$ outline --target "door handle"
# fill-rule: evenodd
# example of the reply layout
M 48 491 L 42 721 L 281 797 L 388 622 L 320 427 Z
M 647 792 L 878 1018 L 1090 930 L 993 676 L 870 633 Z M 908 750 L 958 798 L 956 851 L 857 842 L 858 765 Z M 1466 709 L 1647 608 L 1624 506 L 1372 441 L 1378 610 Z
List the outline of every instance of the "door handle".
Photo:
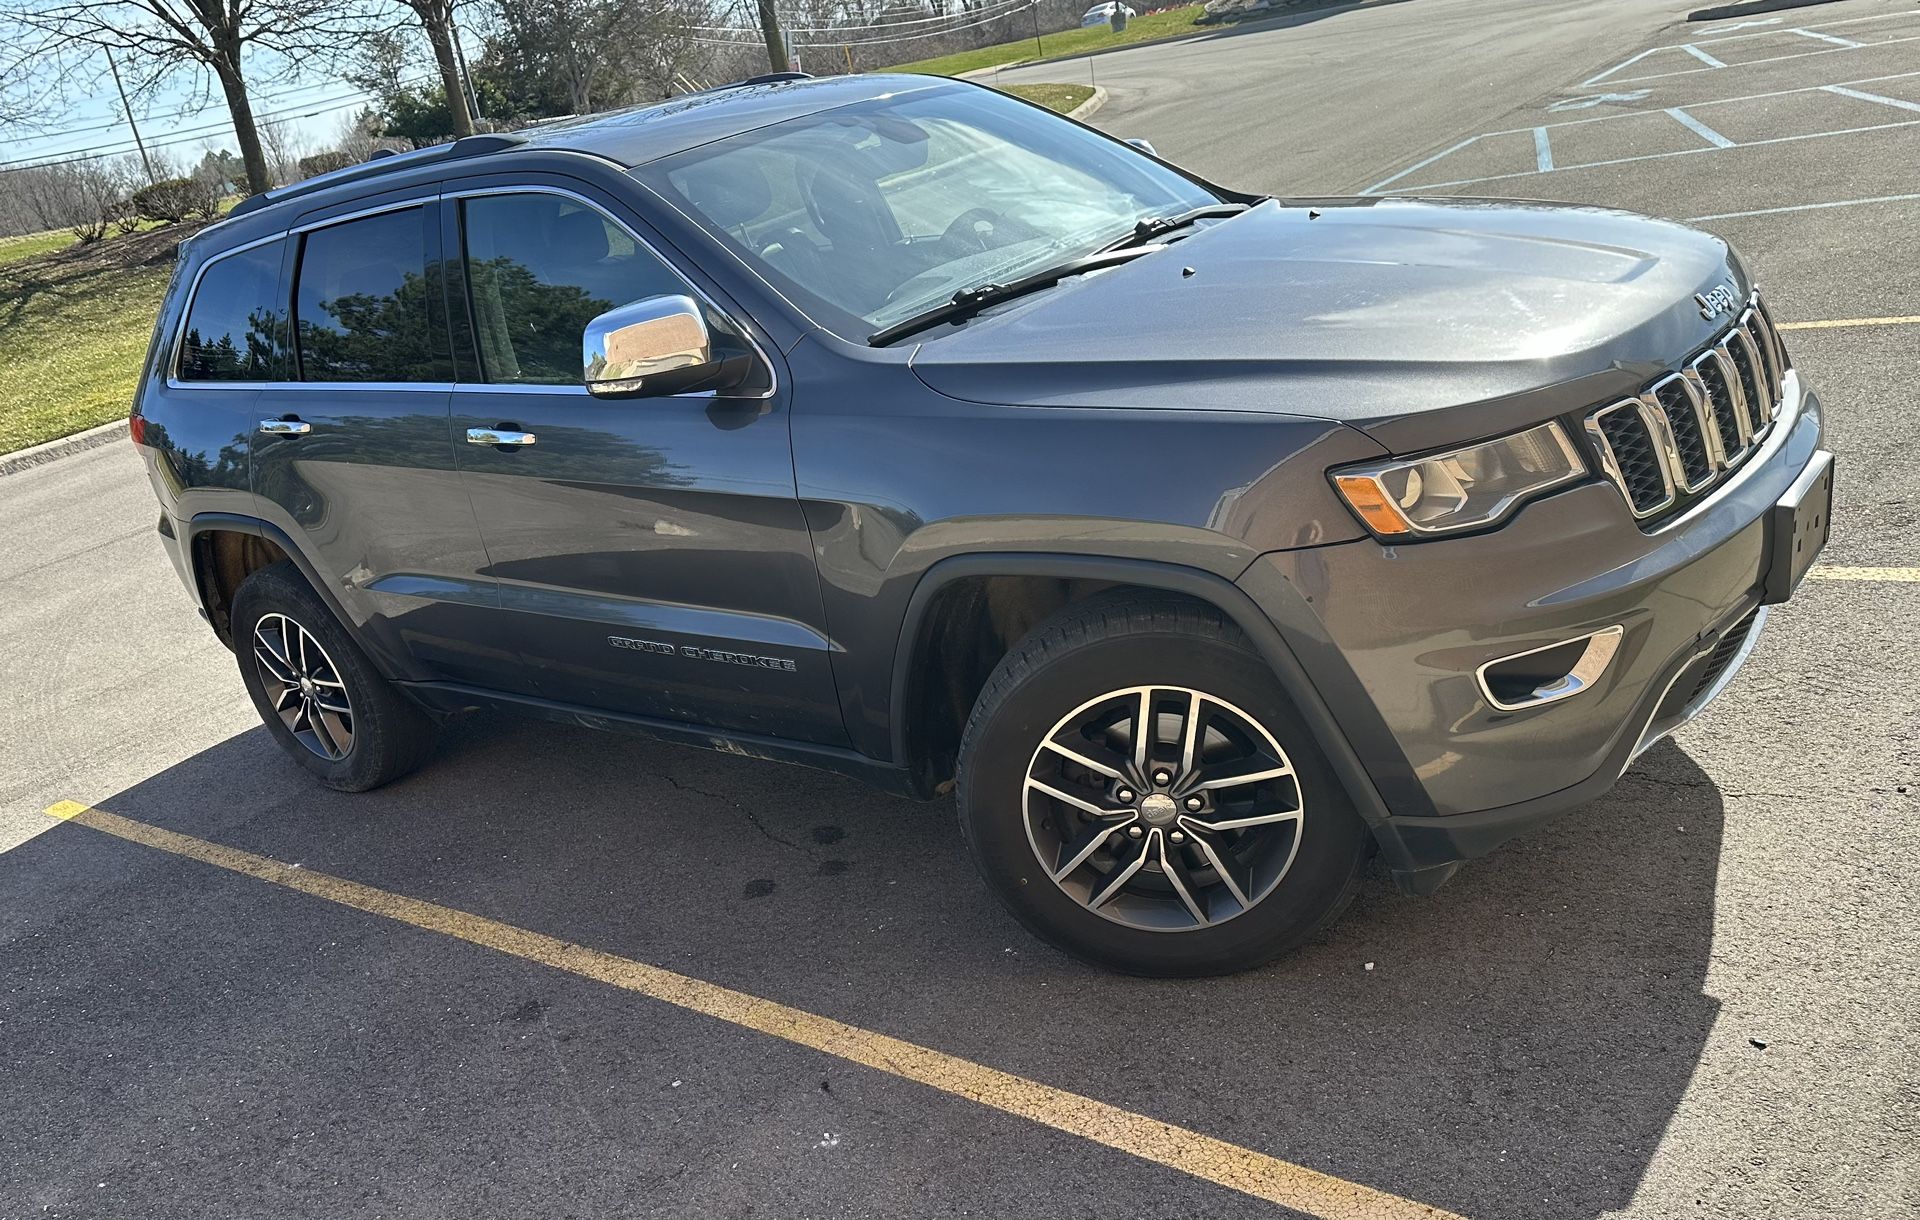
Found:
M 258 430 L 261 434 L 287 436 L 301 436 L 311 432 L 311 425 L 296 418 L 286 418 L 282 419 L 269 419 L 260 421 Z
M 529 446 L 536 443 L 537 438 L 534 433 L 514 430 L 505 425 L 492 428 L 468 428 L 466 434 L 468 444 L 502 446 Z

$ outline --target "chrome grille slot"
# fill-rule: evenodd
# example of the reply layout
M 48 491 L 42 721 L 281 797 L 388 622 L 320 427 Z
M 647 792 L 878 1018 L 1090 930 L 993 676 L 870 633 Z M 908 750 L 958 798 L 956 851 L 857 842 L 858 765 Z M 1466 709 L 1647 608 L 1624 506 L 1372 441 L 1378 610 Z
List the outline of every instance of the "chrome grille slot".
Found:
M 1732 387 L 1733 377 L 1730 369 L 1715 350 L 1710 350 L 1695 359 L 1691 367 L 1707 402 L 1721 448 L 1721 466 L 1725 466 L 1744 449 L 1749 439 L 1745 413 L 1741 410 Z
M 1619 400 L 1591 411 L 1584 427 L 1606 477 L 1614 483 L 1643 527 L 1648 530 L 1707 495 L 1765 439 L 1783 395 L 1788 361 L 1774 325 L 1756 294 L 1738 321 L 1711 346 L 1647 388 L 1637 400 Z
M 1653 426 L 1647 420 L 1647 409 L 1640 400 L 1623 400 L 1592 413 L 1586 425 L 1601 452 L 1603 468 L 1625 495 L 1635 516 L 1647 518 L 1673 505 L 1675 496 L 1669 465 Z
M 1712 481 L 1719 472 L 1715 452 L 1708 439 L 1709 422 L 1687 379 L 1680 375 L 1674 375 L 1656 384 L 1643 398 L 1648 406 L 1663 414 L 1678 462 L 1675 481 L 1687 492 L 1697 491 Z
M 1767 392 L 1763 381 L 1764 373 L 1757 365 L 1757 353 L 1750 341 L 1742 331 L 1735 329 L 1721 345 L 1734 365 L 1747 414 L 1750 432 L 1757 434 L 1769 417 Z

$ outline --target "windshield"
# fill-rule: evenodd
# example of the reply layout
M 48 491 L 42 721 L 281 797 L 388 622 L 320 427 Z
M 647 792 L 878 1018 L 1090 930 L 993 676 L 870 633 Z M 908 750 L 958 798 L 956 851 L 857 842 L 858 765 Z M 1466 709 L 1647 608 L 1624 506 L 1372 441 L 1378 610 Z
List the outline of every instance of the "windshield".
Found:
M 861 103 L 770 125 L 646 164 L 633 172 L 729 247 L 822 326 L 854 341 L 950 299 L 962 289 L 1014 280 L 1108 246 L 1145 218 L 1172 215 L 1221 201 L 1204 187 L 1133 149 L 989 89 L 963 86 Z

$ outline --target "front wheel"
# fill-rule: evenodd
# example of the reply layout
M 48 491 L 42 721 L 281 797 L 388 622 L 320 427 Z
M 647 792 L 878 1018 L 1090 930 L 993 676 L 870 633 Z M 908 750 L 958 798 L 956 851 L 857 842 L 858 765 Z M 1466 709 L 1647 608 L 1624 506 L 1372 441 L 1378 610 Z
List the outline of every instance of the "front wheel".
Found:
M 1122 971 L 1152 975 L 1223 974 L 1260 964 L 1300 944 L 1336 919 L 1356 892 L 1371 840 L 1295 711 L 1252 646 L 1231 622 L 1209 606 L 1149 596 L 1128 596 L 1077 608 L 1035 630 L 1001 661 L 976 704 L 963 741 L 958 790 L 963 828 L 981 871 L 1016 916 L 1040 937 L 1081 958 Z
M 234 598 L 232 621 L 242 681 L 268 730 L 293 759 L 330 787 L 344 791 L 363 791 L 381 786 L 415 769 L 431 749 L 435 731 L 429 717 L 383 678 L 290 561 L 257 570 L 242 583 Z

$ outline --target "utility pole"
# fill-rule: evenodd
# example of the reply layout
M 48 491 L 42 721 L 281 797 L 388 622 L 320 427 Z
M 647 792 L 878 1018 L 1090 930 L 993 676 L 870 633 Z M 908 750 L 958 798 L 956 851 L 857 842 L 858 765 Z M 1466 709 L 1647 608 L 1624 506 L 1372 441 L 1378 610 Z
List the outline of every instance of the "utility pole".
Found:
M 790 70 L 786 42 L 779 25 L 772 0 L 757 0 L 758 15 L 768 54 L 770 72 L 783 73 Z
M 157 182 L 154 171 L 130 108 L 122 80 L 110 50 L 103 48 L 130 128 L 150 185 Z
M 1028 7 L 1032 20 L 1037 54 L 1043 56 L 1044 52 L 1038 20 L 1038 0 L 1032 0 Z
M 457 26 L 450 16 L 449 23 L 449 30 L 461 76 L 465 84 L 467 94 L 470 100 L 472 116 L 477 120 L 483 118 L 477 88 L 464 55 L 464 50 Z

